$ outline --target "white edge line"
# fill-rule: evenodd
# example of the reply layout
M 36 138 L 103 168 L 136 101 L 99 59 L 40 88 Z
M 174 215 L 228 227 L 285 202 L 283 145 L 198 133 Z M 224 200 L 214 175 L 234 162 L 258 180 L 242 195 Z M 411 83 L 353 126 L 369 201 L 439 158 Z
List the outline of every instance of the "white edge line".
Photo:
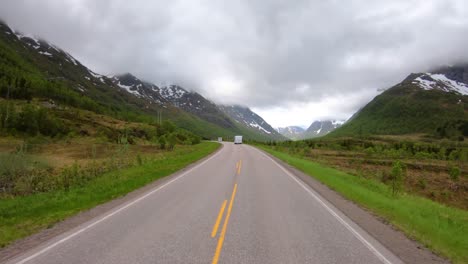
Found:
M 190 172 L 199 167 L 203 165 L 221 153 L 221 148 L 218 152 L 209 158 L 188 170 L 183 173 L 175 178 L 162 185 L 140 197 L 134 200 L 122 207 L 108 214 L 100 219 L 93 222 L 73 233 L 69 235 L 50 245 L 43 249 L 20 261 L 16 262 L 16 264 L 21 264 L 25 263 L 46 252 L 60 244 L 72 238 L 85 231 L 102 222 L 118 213 L 135 204 L 167 186 L 172 183 L 180 179 L 185 176 Z
M 269 159 L 281 169 L 289 176 L 295 181 L 314 198 L 332 215 L 343 225 L 374 254 L 378 258 L 384 263 L 389 264 L 393 264 L 381 253 L 367 240 L 360 234 L 332 209 L 307 187 L 293 175 L 281 165 L 269 156 L 263 152 L 255 148 L 254 149 L 258 151 L 262 154 Z

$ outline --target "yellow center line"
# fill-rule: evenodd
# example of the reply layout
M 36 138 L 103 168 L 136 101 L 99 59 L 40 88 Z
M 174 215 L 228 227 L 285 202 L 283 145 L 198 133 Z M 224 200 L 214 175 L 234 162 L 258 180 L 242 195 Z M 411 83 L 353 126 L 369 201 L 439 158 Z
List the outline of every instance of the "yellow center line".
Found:
M 212 231 L 211 236 L 213 238 L 215 237 L 220 223 L 227 203 L 227 199 L 226 201 L 225 199 L 221 207 L 218 215 L 214 226 Z
M 238 165 L 237 174 L 240 175 L 240 173 L 242 165 L 242 161 L 241 159 L 238 163 Z
M 215 254 L 212 261 L 212 264 L 217 264 L 219 259 L 223 244 L 227 228 L 228 223 L 232 209 L 232 207 L 236 193 L 237 188 L 237 184 L 235 184 L 229 205 L 228 209 L 223 226 L 218 242 L 216 249 Z

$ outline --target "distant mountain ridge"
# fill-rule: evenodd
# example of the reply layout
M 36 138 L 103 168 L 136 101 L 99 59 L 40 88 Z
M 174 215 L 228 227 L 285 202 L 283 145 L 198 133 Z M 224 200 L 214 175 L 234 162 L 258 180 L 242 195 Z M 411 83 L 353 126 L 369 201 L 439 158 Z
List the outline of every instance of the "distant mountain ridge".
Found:
M 291 126 L 282 128 L 278 128 L 278 131 L 283 135 L 289 138 L 294 140 L 314 138 L 323 136 L 340 127 L 345 121 L 329 120 L 325 120 L 323 121 L 314 121 L 305 131 L 303 128 L 296 126 Z
M 324 120 L 326 121 L 314 121 L 309 127 L 303 134 L 302 137 L 303 139 L 323 136 L 329 133 L 343 125 L 344 121 L 328 120 Z
M 288 138 L 293 140 L 297 140 L 301 138 L 301 136 L 305 131 L 305 129 L 301 127 L 297 126 L 288 126 L 286 127 L 279 127 L 277 130 L 279 133 Z

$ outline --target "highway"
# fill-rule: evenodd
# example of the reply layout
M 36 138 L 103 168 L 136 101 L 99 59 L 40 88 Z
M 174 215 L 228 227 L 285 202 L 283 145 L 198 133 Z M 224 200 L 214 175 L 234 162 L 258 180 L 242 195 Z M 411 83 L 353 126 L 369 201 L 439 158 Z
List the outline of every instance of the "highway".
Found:
M 167 178 L 154 188 L 137 198 L 127 202 L 13 259 L 9 263 L 198 263 L 388 263 L 402 263 L 402 261 L 299 179 L 264 153 L 251 146 L 224 143 L 223 149 L 190 169 Z

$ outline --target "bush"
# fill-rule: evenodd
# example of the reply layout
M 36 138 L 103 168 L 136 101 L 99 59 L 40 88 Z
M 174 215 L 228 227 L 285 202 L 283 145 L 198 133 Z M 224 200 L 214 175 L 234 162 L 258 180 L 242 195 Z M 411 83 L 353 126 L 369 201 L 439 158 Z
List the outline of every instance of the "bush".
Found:
M 391 171 L 390 176 L 392 195 L 394 196 L 398 195 L 402 190 L 404 181 L 406 176 L 406 170 L 405 165 L 400 162 L 401 161 L 395 161 L 393 165 Z
M 455 181 L 458 180 L 459 177 L 461 173 L 461 170 L 457 167 L 455 166 L 451 166 L 449 170 L 449 174 L 451 179 Z
M 60 119 L 56 118 L 52 112 L 44 108 L 35 106 L 28 104 L 17 110 L 12 103 L 4 102 L 0 102 L 0 129 L 11 134 L 15 134 L 17 131 L 27 135 L 34 136 L 38 134 L 54 137 L 60 134 L 65 134 L 69 132 L 69 130 Z

